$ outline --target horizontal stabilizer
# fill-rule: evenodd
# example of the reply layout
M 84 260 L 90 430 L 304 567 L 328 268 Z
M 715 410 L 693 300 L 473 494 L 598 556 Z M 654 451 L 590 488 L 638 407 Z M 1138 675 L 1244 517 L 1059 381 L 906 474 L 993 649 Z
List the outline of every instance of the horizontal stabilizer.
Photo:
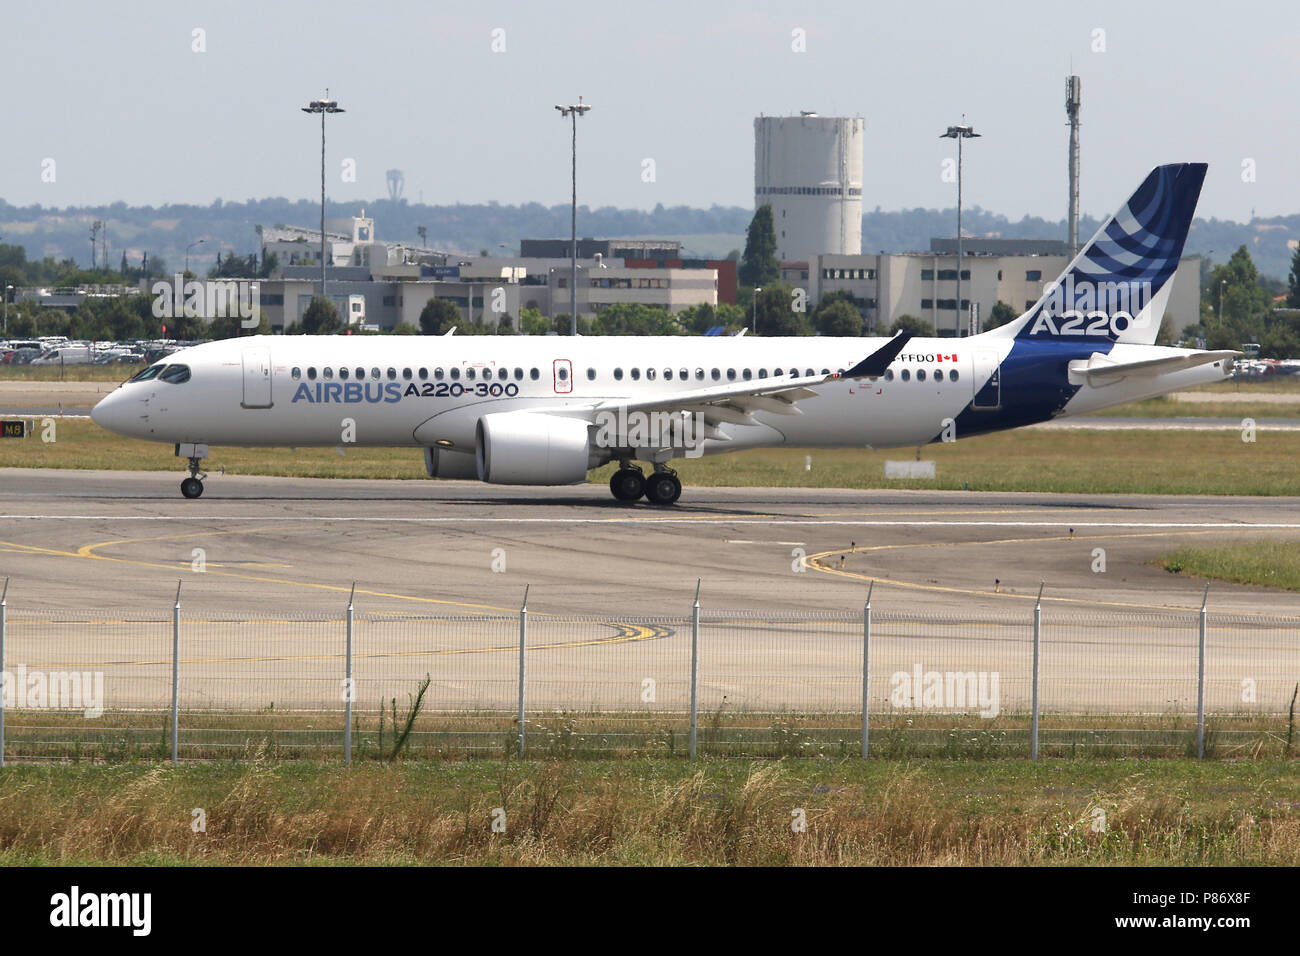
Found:
M 1069 377 L 1071 384 L 1103 385 L 1115 380 L 1136 376 L 1154 376 L 1165 373 L 1223 361 L 1231 362 L 1240 352 L 1229 350 L 1217 351 L 1189 351 L 1182 354 L 1135 362 L 1117 363 L 1109 361 L 1100 353 L 1096 353 L 1087 361 L 1077 360 L 1069 364 Z

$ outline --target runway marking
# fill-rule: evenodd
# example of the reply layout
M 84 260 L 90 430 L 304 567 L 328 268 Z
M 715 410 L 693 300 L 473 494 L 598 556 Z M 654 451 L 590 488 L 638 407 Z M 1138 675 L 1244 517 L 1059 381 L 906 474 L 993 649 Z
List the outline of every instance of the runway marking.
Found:
M 608 622 L 606 626 L 617 628 L 619 633 L 609 637 L 569 641 L 528 644 L 528 651 L 549 650 L 593 646 L 603 646 L 666 639 L 677 633 L 672 628 Z M 361 653 L 352 655 L 355 660 L 427 656 L 443 656 L 494 653 L 518 653 L 518 642 L 506 645 L 472 648 L 425 649 L 408 651 Z M 296 662 L 316 660 L 342 660 L 346 655 L 337 652 L 328 654 L 273 656 L 267 657 L 182 658 L 180 664 L 262 663 L 271 662 Z M 171 665 L 171 658 L 154 660 L 128 660 L 91 662 L 85 666 L 148 666 Z
M 115 545 L 222 534 L 258 533 L 254 531 L 198 532 L 190 534 L 115 540 L 82 546 L 75 552 L 62 551 L 0 540 L 0 545 L 20 549 L 26 552 L 62 557 L 89 559 L 166 570 L 173 573 L 178 569 L 173 565 L 119 558 L 94 553 L 95 549 Z M 516 613 L 518 609 L 369 590 L 357 587 L 355 594 L 470 609 L 472 613 L 494 612 L 511 614 Z M 345 593 L 351 592 L 351 587 L 299 581 L 218 570 L 203 571 L 207 575 Z
M 730 517 L 618 518 L 476 517 L 467 516 L 445 517 L 295 516 L 270 516 L 266 517 L 231 515 L 219 516 L 0 515 L 0 520 L 137 521 L 180 521 L 291 523 L 495 524 L 581 525 L 618 524 L 744 524 L 758 526 L 831 526 L 956 528 L 961 527 L 1049 527 L 1102 528 L 1277 529 L 1300 530 L 1300 522 L 1196 521 L 1171 522 L 1145 521 L 1082 521 L 1066 518 L 1048 521 L 975 520 L 967 521 L 937 520 L 872 520 L 779 518 L 738 515 Z M 24 547 L 11 542 L 0 542 L 0 545 Z
M 1015 600 L 1034 600 L 1037 595 L 1007 591 L 995 592 L 986 590 L 917 583 L 875 576 L 827 566 L 822 561 L 835 556 L 896 549 L 937 547 L 974 546 L 1065 541 L 1113 540 L 1117 538 L 1169 537 L 1210 534 L 1213 530 L 1194 530 L 1169 533 L 1161 532 L 1115 535 L 1061 536 L 957 542 L 919 542 L 859 547 L 855 550 L 844 548 L 808 555 L 800 559 L 802 565 L 824 573 L 908 589 L 985 597 L 1004 598 Z M 1192 606 L 1111 601 L 1044 595 L 1043 601 L 1150 610 L 1195 610 Z M 1251 614 L 1250 610 L 1240 610 L 1233 613 Z

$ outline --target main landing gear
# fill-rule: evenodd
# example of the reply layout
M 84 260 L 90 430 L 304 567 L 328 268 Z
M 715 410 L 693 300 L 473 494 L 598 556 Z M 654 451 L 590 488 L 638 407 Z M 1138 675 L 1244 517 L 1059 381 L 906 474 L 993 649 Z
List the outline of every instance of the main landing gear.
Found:
M 625 502 L 634 502 L 644 496 L 649 503 L 657 505 L 672 505 L 679 499 L 683 486 L 674 471 L 662 466 L 657 467 L 649 477 L 645 476 L 641 468 L 625 461 L 610 479 L 610 489 L 616 499 Z
M 204 488 L 202 479 L 208 476 L 200 473 L 201 458 L 191 456 L 188 460 L 191 476 L 182 481 L 181 486 L 182 495 L 188 499 L 197 499 L 202 495 Z

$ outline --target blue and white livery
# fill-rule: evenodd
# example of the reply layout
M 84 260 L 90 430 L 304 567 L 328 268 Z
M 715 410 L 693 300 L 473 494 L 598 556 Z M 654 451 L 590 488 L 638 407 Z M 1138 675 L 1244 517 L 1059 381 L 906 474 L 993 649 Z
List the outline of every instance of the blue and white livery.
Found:
M 671 505 L 682 493 L 671 460 L 759 447 L 900 447 L 1003 430 L 1098 409 L 1224 379 L 1237 352 L 1176 349 L 1154 345 L 1205 173 L 1204 163 L 1158 166 L 1023 316 L 1005 326 L 968 338 L 854 338 L 454 336 L 420 337 L 279 336 L 238 338 L 187 348 L 146 369 L 94 407 L 93 421 L 122 435 L 174 444 L 191 469 L 181 491 L 192 499 L 203 493 L 200 465 L 210 446 L 403 446 L 423 449 L 429 475 L 506 484 L 570 484 L 585 481 L 589 470 L 614 460 L 621 465 L 609 484 L 617 499 Z

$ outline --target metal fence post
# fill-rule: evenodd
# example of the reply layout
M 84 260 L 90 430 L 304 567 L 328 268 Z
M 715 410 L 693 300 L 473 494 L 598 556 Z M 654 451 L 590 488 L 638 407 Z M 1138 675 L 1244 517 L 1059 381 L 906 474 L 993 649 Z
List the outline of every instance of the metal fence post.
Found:
M 865 760 L 868 756 L 869 722 L 869 649 L 871 632 L 872 614 L 871 597 L 875 582 L 871 582 L 864 607 L 863 618 L 862 692 L 861 707 L 861 755 Z
M 1198 641 L 1197 713 L 1197 758 L 1203 760 L 1205 749 L 1205 673 L 1207 626 L 1207 605 L 1209 584 L 1207 582 L 1199 614 Z
M 181 605 L 180 601 L 182 582 L 178 580 L 178 587 L 173 609 L 172 676 L 171 720 L 171 761 L 173 765 L 178 764 L 179 749 L 179 653 Z
M 518 693 L 518 757 L 524 758 L 526 750 L 526 728 L 525 721 L 526 699 L 525 693 L 526 683 L 526 660 L 525 653 L 527 638 L 527 600 L 530 586 L 526 585 L 519 617 Z
M 1040 586 L 1033 613 L 1033 653 L 1032 676 L 1031 729 L 1031 760 L 1037 760 L 1039 751 L 1039 696 L 1040 674 L 1041 612 L 1041 599 L 1044 583 L 1040 581 Z
M 689 758 L 693 762 L 697 753 L 698 708 L 698 657 L 700 626 L 700 607 L 699 598 L 701 579 L 697 579 L 697 588 L 692 613 L 692 628 L 690 694 Z
M 5 645 L 7 621 L 7 590 L 10 582 L 7 576 L 0 598 L 0 768 L 4 768 L 5 738 L 4 721 L 5 709 L 4 696 L 8 689 L 5 668 Z
M 354 698 L 353 663 L 354 613 L 355 580 L 352 587 L 346 612 L 346 638 L 344 695 L 345 711 L 344 752 L 345 764 L 350 764 L 352 753 L 352 706 Z

